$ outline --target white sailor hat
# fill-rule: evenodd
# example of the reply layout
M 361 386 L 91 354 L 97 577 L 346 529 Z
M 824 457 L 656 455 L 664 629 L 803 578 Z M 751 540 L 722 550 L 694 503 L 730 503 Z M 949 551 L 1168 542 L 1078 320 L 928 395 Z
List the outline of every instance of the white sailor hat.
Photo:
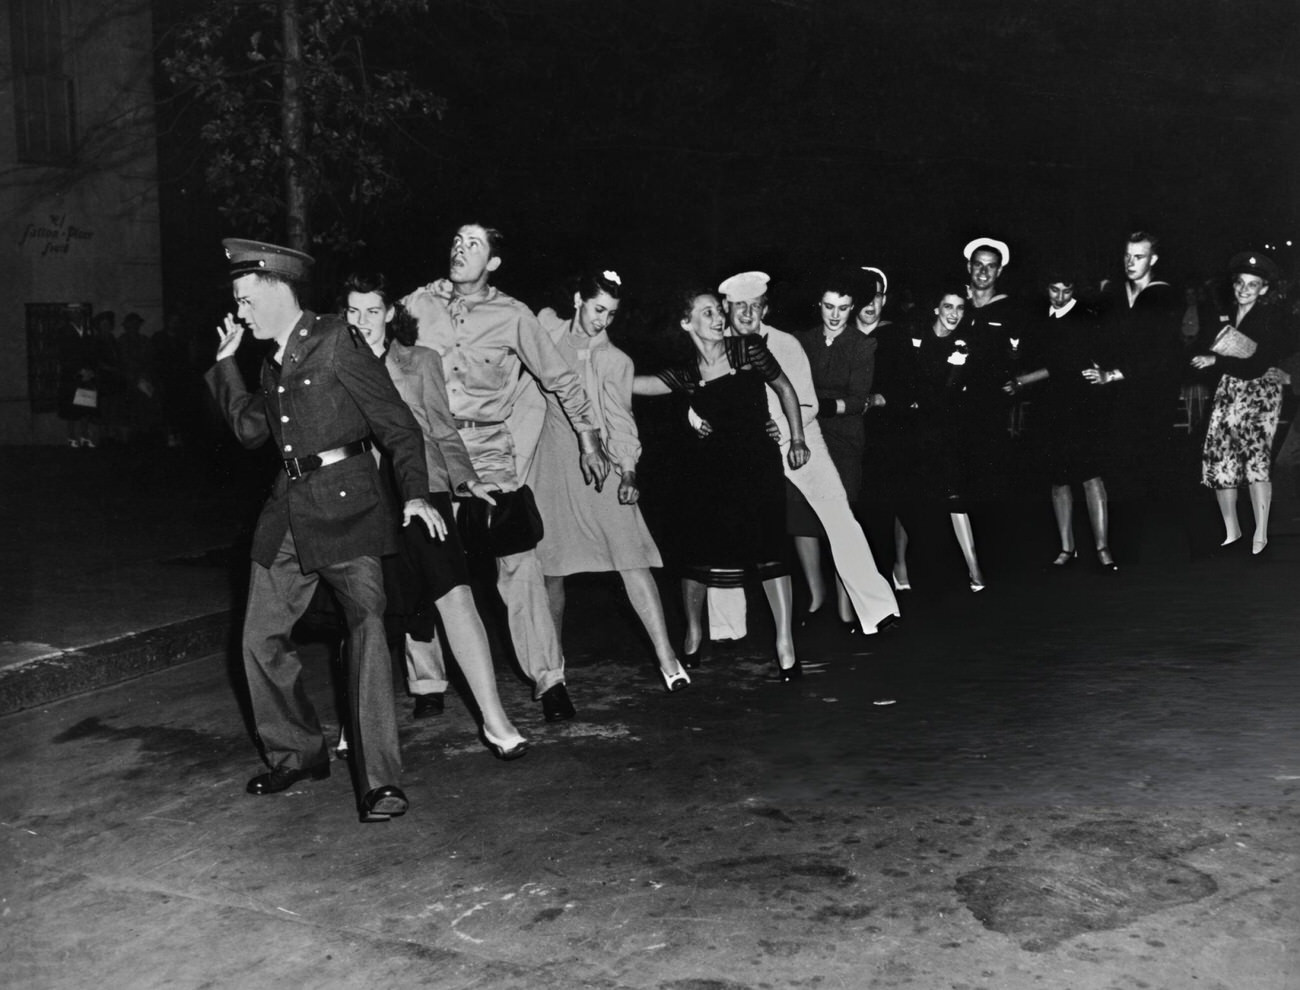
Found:
M 1010 257 L 1009 247 L 1005 242 L 993 238 L 981 237 L 973 240 L 966 244 L 963 251 L 965 257 L 968 261 L 975 251 L 984 248 L 995 250 L 1000 254 L 1002 267 L 1009 265 Z
M 757 298 L 766 294 L 770 278 L 766 273 L 759 271 L 751 271 L 734 275 L 721 282 L 718 289 L 729 301 L 742 301 Z
M 869 283 L 873 283 L 874 289 L 872 296 L 879 294 L 886 294 L 888 291 L 888 280 L 883 270 L 870 266 L 861 266 L 861 270 L 867 273 Z

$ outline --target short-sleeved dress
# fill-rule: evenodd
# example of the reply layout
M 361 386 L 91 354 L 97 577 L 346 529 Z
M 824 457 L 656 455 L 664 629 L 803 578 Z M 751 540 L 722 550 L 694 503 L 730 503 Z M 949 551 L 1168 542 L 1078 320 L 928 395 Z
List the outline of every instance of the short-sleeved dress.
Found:
M 545 420 L 527 481 L 533 490 L 544 525 L 544 536 L 536 549 L 544 575 L 553 576 L 590 572 L 630 570 L 662 566 L 661 554 L 637 506 L 618 503 L 618 475 L 635 469 L 642 450 L 631 408 L 633 364 L 623 352 L 611 344 L 605 332 L 591 337 L 573 329 L 570 323 L 544 311 L 538 316 L 560 352 L 585 385 L 606 451 L 616 467 L 600 492 L 582 479 L 579 444 L 556 396 L 547 392 Z
M 780 449 L 767 434 L 767 385 L 782 373 L 762 338 L 756 334 L 724 338 L 730 373 L 702 383 L 696 364 L 661 372 L 659 377 L 672 389 L 686 393 L 696 413 L 709 424 L 713 432 L 692 442 L 689 452 L 691 485 L 680 492 L 684 505 L 683 575 L 717 587 L 739 587 L 747 577 L 771 578 L 785 574 L 785 503 Z

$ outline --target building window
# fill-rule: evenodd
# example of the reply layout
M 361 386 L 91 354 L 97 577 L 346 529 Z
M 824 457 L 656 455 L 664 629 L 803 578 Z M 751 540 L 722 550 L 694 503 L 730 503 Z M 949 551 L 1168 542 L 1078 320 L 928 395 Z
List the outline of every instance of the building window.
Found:
M 16 143 L 19 161 L 39 163 L 65 163 L 73 158 L 73 83 L 65 65 L 65 33 L 67 27 L 63 0 L 9 0 L 13 49 Z

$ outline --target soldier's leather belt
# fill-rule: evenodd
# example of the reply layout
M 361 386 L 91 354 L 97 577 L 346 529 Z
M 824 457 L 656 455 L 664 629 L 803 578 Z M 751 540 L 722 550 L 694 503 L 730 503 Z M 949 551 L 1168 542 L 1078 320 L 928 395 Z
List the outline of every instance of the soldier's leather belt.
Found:
M 454 426 L 458 429 L 462 429 L 503 425 L 505 421 L 489 421 L 462 419 L 457 418 L 453 420 Z
M 342 461 L 348 458 L 367 452 L 373 448 L 370 440 L 363 440 L 336 448 L 297 458 L 283 459 L 284 468 L 290 480 L 298 480 L 315 469 Z

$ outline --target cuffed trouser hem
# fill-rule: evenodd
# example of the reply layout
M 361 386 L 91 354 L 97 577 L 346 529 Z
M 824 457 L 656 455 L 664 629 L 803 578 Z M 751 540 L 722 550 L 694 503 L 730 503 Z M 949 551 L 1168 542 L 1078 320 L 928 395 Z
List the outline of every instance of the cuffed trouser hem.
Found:
M 563 670 L 558 671 L 546 671 L 536 682 L 534 693 L 534 700 L 538 700 L 545 691 L 556 685 L 565 683 L 565 678 Z
M 554 684 L 565 682 L 564 661 L 551 613 L 540 562 L 534 549 L 498 559 L 498 590 L 506 607 L 508 623 L 515 652 L 521 668 L 535 686 L 535 697 Z
M 412 639 L 408 634 L 405 638 L 406 683 L 410 693 L 416 695 L 445 692 L 448 686 L 445 665 L 440 644 L 436 638 L 427 642 Z

